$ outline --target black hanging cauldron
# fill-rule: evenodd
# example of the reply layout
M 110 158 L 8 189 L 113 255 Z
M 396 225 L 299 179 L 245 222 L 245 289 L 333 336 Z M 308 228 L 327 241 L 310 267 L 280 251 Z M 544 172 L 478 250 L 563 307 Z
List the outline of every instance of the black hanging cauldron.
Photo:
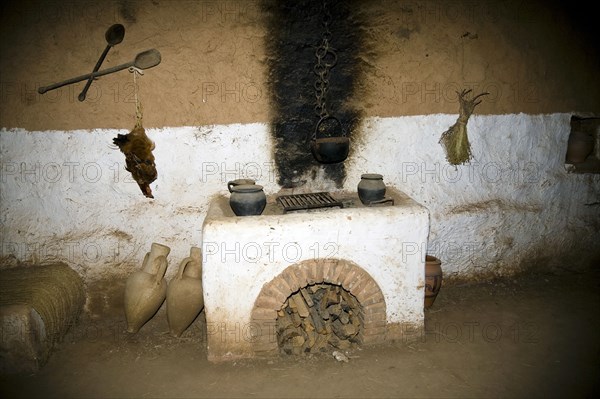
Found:
M 341 124 L 337 118 L 331 116 L 327 116 L 320 119 L 315 128 L 315 132 L 310 144 L 311 152 L 317 161 L 327 164 L 343 162 L 347 157 L 349 153 L 350 139 L 343 134 Z M 330 135 L 325 134 L 329 131 Z

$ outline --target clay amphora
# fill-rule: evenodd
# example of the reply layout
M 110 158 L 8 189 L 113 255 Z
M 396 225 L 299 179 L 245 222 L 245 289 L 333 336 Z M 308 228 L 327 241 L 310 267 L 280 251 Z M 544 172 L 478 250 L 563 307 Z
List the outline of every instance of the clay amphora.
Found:
M 190 257 L 184 259 L 180 264 L 178 273 L 169 283 L 167 291 L 167 315 L 170 332 L 173 336 L 178 337 L 190 326 L 198 315 L 202 310 L 204 306 L 201 273 L 202 275 L 201 252 L 200 248 L 192 247 L 190 251 Z
M 425 270 L 425 297 L 424 304 L 426 309 L 432 306 L 441 288 L 442 284 L 443 275 L 441 265 L 441 261 L 437 258 L 430 255 L 426 255 Z
M 380 174 L 362 174 L 361 179 L 358 185 L 357 189 L 359 197 L 362 203 L 367 204 L 377 201 L 383 200 L 385 196 L 386 191 L 386 187 L 383 181 L 383 176 Z
M 240 185 L 232 187 L 232 193 L 230 197 L 230 205 L 232 209 L 237 216 L 261 215 L 266 205 L 266 196 L 261 185 L 253 185 Z
M 127 331 L 131 333 L 137 333 L 142 326 L 154 316 L 166 298 L 167 284 L 164 277 L 168 264 L 167 257 L 170 251 L 169 247 L 156 243 L 152 243 L 150 252 L 146 253 L 141 270 L 134 272 L 128 279 L 126 283 L 124 299 L 125 313 L 127 321 Z

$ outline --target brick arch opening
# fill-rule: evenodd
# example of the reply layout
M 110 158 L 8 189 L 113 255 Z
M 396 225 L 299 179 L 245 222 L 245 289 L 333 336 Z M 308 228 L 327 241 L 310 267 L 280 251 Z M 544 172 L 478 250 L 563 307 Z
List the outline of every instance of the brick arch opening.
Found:
M 375 280 L 363 269 L 353 262 L 341 259 L 314 259 L 300 262 L 288 267 L 276 277 L 263 286 L 254 304 L 251 315 L 251 325 L 255 326 L 255 331 L 262 332 L 252 338 L 254 356 L 270 356 L 278 353 L 278 346 L 275 325 L 277 313 L 290 295 L 304 287 L 315 284 L 324 283 L 339 285 L 353 295 L 358 301 L 362 309 L 363 320 L 361 336 L 363 345 L 379 344 L 386 340 L 386 306 L 383 294 Z

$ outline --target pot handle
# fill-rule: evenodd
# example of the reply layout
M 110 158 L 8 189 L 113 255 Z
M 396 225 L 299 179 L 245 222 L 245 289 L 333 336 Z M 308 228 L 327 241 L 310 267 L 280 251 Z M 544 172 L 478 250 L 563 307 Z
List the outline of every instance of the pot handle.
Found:
M 150 252 L 147 252 L 145 255 L 143 260 L 141 269 L 144 271 L 146 271 L 146 269 L 148 261 L 150 254 Z
M 178 273 L 177 278 L 177 279 L 181 280 L 183 276 L 184 271 L 188 264 L 192 262 L 194 260 L 190 257 L 187 257 L 182 260 L 180 264 Z
M 168 264 L 167 258 L 162 255 L 155 258 L 154 262 L 154 266 L 158 266 L 156 275 L 155 276 L 155 284 L 159 286 L 161 282 L 165 275 Z
M 315 127 L 315 130 L 312 137 L 312 141 L 316 140 L 317 138 L 317 134 L 319 130 L 320 125 L 325 121 L 328 120 L 334 120 L 340 127 L 342 131 L 342 132 L 341 136 L 335 136 L 338 137 L 344 137 L 346 136 L 344 131 L 343 130 L 341 123 L 336 117 L 332 116 L 324 116 L 320 118 Z

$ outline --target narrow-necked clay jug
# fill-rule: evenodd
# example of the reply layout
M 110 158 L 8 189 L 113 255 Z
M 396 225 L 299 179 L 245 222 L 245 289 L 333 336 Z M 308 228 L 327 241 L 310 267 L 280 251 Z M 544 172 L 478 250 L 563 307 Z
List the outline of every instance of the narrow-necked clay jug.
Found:
M 204 307 L 201 273 L 202 275 L 201 252 L 200 248 L 192 247 L 190 250 L 190 256 L 184 259 L 180 264 L 178 273 L 169 283 L 167 291 L 167 315 L 170 332 L 173 336 L 178 337 L 190 326 Z
M 151 319 L 158 310 L 166 298 L 167 284 L 164 277 L 168 264 L 167 257 L 171 249 L 164 245 L 156 243 L 152 243 L 150 252 L 146 253 L 141 270 L 134 272 L 128 279 L 126 283 L 124 299 L 125 313 L 127 321 L 127 331 L 131 333 L 137 333 L 142 326 Z
M 426 255 L 425 270 L 425 290 L 424 307 L 429 308 L 432 306 L 442 286 L 443 274 L 441 266 L 441 260 L 431 255 Z

